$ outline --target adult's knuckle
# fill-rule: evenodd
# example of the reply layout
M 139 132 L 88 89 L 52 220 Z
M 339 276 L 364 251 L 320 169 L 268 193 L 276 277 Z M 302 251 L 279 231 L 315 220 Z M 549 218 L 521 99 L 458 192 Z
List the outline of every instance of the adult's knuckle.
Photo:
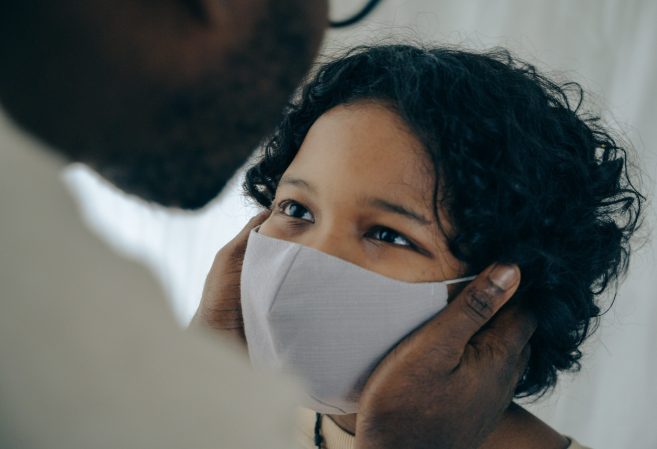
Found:
M 485 344 L 489 349 L 490 355 L 496 359 L 502 361 L 499 363 L 506 363 L 515 364 L 519 359 L 522 349 L 516 342 L 501 332 L 489 329 L 485 337 Z
M 229 258 L 232 251 L 232 247 L 231 249 L 229 245 L 226 245 L 216 252 L 214 259 L 214 264 L 220 263 L 224 261 L 228 258 Z
M 474 288 L 469 290 L 468 290 L 465 297 L 464 308 L 465 313 L 478 324 L 482 324 L 487 321 L 492 317 L 494 308 L 493 308 L 496 292 L 490 288 Z
M 226 266 L 231 266 L 238 262 L 242 260 L 243 256 L 243 252 L 240 247 L 236 244 L 231 242 L 225 246 L 220 250 L 216 253 L 214 261 L 215 265 Z
M 517 366 L 515 357 L 510 356 L 507 350 L 502 346 L 501 345 L 487 343 L 478 347 L 480 359 L 485 359 L 488 372 L 492 379 L 497 379 L 494 381 L 500 385 L 505 385 L 513 383 L 516 376 Z
M 463 349 L 447 341 L 443 344 L 436 344 L 430 348 L 429 355 L 431 359 L 440 362 L 442 368 L 443 368 L 442 364 L 452 369 L 460 364 L 463 353 Z
M 496 353 L 494 355 L 498 372 L 498 377 L 515 388 L 515 384 L 519 381 L 526 369 L 527 363 L 522 360 L 525 354 L 524 350 L 518 351 L 504 347 L 498 346 L 492 350 Z

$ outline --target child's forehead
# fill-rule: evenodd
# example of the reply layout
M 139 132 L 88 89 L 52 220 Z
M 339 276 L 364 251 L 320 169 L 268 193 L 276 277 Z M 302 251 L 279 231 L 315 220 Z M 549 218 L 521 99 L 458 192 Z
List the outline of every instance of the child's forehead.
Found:
M 311 178 L 317 183 L 321 183 L 334 189 L 350 190 L 352 194 L 366 194 L 371 191 L 385 189 L 389 194 L 424 203 L 432 196 L 435 182 L 435 171 L 421 141 L 417 138 L 394 110 L 379 103 L 369 101 L 338 106 L 323 114 L 311 127 L 297 155 L 288 170 Z

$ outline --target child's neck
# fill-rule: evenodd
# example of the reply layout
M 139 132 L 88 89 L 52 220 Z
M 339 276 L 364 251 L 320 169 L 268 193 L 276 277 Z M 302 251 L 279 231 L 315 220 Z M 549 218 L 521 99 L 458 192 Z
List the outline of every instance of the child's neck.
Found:
M 515 403 L 512 403 L 495 430 L 478 449 L 566 449 L 569 444 L 568 440 L 548 425 Z M 341 429 L 353 435 L 356 431 L 356 414 L 348 415 L 328 415 Z
M 544 422 L 517 404 L 512 403 L 505 413 L 501 421 L 497 426 L 495 430 L 485 441 L 478 449 L 566 449 L 570 444 L 568 439 Z
M 352 435 L 355 435 L 356 429 L 356 422 L 357 414 L 349 414 L 347 415 L 327 415 L 334 423 L 344 431 Z

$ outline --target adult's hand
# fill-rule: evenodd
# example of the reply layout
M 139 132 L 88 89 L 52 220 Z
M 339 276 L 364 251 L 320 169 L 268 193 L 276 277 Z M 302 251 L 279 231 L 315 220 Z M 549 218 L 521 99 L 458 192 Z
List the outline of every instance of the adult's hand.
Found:
M 192 321 L 192 326 L 200 325 L 211 328 L 236 339 L 241 343 L 246 344 L 243 326 L 241 303 L 241 278 L 242 264 L 250 231 L 264 222 L 269 215 L 270 211 L 264 211 L 251 219 L 235 238 L 225 245 L 216 255 L 206 280 L 200 305 Z
M 520 272 L 517 267 L 497 264 L 488 268 L 472 282 L 437 316 L 400 343 L 381 363 L 369 379 L 362 394 L 357 422 L 356 445 L 358 449 L 375 449 L 396 448 L 470 449 L 477 448 L 494 428 L 511 402 L 514 390 L 527 362 L 529 354 L 528 341 L 535 329 L 535 321 L 529 313 L 516 304 L 510 305 L 491 319 L 516 291 L 520 281 Z

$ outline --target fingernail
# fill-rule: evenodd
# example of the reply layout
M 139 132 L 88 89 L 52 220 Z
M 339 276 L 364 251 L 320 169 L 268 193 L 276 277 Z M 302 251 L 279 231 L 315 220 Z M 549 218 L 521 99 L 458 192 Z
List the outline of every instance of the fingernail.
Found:
M 497 264 L 494 268 L 489 275 L 489 280 L 496 286 L 502 290 L 506 291 L 513 286 L 517 282 L 518 276 L 518 268 L 514 265 Z

